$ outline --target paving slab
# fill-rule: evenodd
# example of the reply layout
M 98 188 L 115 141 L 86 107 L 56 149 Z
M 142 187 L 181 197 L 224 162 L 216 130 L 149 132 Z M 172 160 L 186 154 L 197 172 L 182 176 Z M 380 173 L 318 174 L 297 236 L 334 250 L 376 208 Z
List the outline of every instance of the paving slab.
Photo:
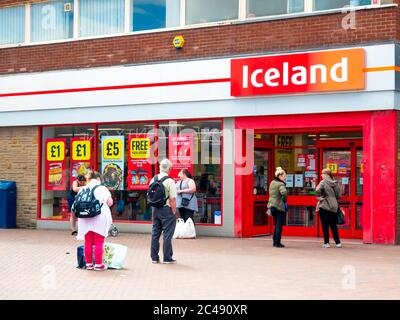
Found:
M 283 238 L 286 248 L 272 248 L 272 237 L 248 238 L 243 239 L 233 238 L 200 237 L 196 239 L 181 239 L 173 240 L 174 256 L 178 261 L 177 265 L 152 264 L 149 254 L 150 234 L 121 233 L 116 237 L 108 237 L 105 242 L 123 244 L 129 247 L 123 270 L 91 271 L 76 268 L 76 247 L 84 242 L 78 241 L 67 231 L 14 229 L 0 229 L 0 281 L 2 285 L 0 299 L 90 299 L 179 300 L 183 299 L 210 300 L 239 299 L 243 300 L 282 299 L 400 299 L 400 246 L 369 245 L 353 240 L 343 241 L 344 247 L 323 249 L 321 239 L 297 238 Z

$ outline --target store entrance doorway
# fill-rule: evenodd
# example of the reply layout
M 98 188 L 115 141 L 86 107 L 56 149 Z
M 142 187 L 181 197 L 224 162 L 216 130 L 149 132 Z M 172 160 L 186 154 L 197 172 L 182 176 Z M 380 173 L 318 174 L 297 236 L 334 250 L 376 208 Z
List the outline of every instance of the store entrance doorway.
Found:
M 276 167 L 280 166 L 287 171 L 287 183 L 289 208 L 285 221 L 283 236 L 323 237 L 321 224 L 316 208 L 317 200 L 315 194 L 315 190 L 321 178 L 320 173 L 323 168 L 329 167 L 332 171 L 335 179 L 338 180 L 341 191 L 339 202 L 346 215 L 346 224 L 339 227 L 341 238 L 362 238 L 362 188 L 363 184 L 362 139 L 362 132 L 326 133 L 322 134 L 316 133 L 311 134 L 307 133 L 268 133 L 264 132 L 255 132 L 253 173 L 248 178 L 248 186 L 252 186 L 251 196 L 245 199 L 243 204 L 247 209 L 243 221 L 243 236 L 254 236 L 269 235 L 273 233 L 273 219 L 266 215 L 268 201 L 269 197 L 268 192 L 269 185 L 273 178 Z

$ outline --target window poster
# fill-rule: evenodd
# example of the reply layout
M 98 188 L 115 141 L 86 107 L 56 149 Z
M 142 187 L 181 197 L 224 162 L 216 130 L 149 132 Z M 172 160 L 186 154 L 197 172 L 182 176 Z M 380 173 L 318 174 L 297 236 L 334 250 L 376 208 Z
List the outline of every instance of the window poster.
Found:
M 105 186 L 112 190 L 124 190 L 124 152 L 125 148 L 124 143 L 124 136 L 102 136 L 101 141 L 102 167 L 103 182 Z
M 327 163 L 326 166 L 328 168 L 331 170 L 332 174 L 337 174 L 338 170 L 338 164 L 336 163 Z
M 188 134 L 169 135 L 169 159 L 172 163 L 173 166 L 169 176 L 178 181 L 178 176 L 179 172 L 183 169 L 187 169 L 193 175 L 194 155 L 194 135 L 190 133 L 186 133 Z
M 295 174 L 295 185 L 296 189 L 297 187 L 299 188 L 303 188 L 304 184 L 303 174 Z
M 151 140 L 149 136 L 144 134 L 130 134 L 128 140 L 129 144 L 128 147 L 128 179 L 127 184 L 129 190 L 147 190 L 150 181 L 152 177 L 152 165 L 150 159 Z
M 315 170 L 316 166 L 316 163 L 315 154 L 307 154 L 306 163 L 306 170 L 310 170 L 309 171 Z
M 275 152 L 275 159 L 276 166 L 278 166 L 282 167 L 285 171 L 289 172 L 293 172 L 294 170 L 294 163 L 295 165 L 293 150 L 295 149 L 276 149 Z
M 62 139 L 46 139 L 45 144 L 45 190 L 60 190 L 58 191 L 66 190 L 66 138 Z
M 294 184 L 294 178 L 293 174 L 287 174 L 286 177 L 286 187 L 289 188 L 293 188 Z
M 73 182 L 77 177 L 79 175 L 87 175 L 92 169 L 92 140 L 90 139 L 75 138 L 71 138 L 70 143 L 71 143 L 70 148 L 70 156 L 71 154 L 70 161 L 71 161 L 70 180 L 71 188 Z
M 297 157 L 297 167 L 306 167 L 306 154 L 298 154 Z
M 316 178 L 317 176 L 316 171 L 306 171 L 304 177 L 304 185 L 306 188 L 310 188 L 315 189 L 316 185 Z
M 346 162 L 342 162 L 338 164 L 338 174 L 341 175 L 347 175 L 348 171 L 347 162 L 346 164 L 347 160 Z

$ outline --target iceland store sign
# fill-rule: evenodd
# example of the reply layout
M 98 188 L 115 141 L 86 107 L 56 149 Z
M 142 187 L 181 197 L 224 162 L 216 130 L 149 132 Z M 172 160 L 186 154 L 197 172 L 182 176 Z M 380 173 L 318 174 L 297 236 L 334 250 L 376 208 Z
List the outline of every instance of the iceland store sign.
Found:
M 317 52 L 239 59 L 233 59 L 231 62 L 231 96 L 245 96 L 300 93 L 332 91 L 361 90 L 365 88 L 364 68 L 365 66 L 365 56 L 364 49 L 350 49 L 346 50 L 340 50 Z

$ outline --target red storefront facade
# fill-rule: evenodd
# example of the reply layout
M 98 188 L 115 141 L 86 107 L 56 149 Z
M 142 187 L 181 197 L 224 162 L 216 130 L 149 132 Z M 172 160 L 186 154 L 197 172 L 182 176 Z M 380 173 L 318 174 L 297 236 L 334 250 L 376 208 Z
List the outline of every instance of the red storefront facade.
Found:
M 362 166 L 363 192 L 358 196 L 355 187 L 351 188 L 349 194 L 341 197 L 340 202 L 347 215 L 347 224 L 340 231 L 341 236 L 345 238 L 361 238 L 364 243 L 380 243 L 391 244 L 396 243 L 396 207 L 397 199 L 396 190 L 397 186 L 396 171 L 397 143 L 395 138 L 398 119 L 398 111 L 382 111 L 380 112 L 336 113 L 305 115 L 237 118 L 234 125 L 239 129 L 250 129 L 256 132 L 269 133 L 297 133 L 312 132 L 317 134 L 321 132 L 328 133 L 335 133 L 354 131 L 362 132 L 360 139 L 345 139 L 317 142 L 316 149 L 317 167 L 320 171 L 323 167 L 321 156 L 325 150 L 335 150 L 348 151 L 352 162 L 350 170 L 354 173 L 357 151 L 362 151 Z M 259 203 L 265 203 L 267 196 L 254 196 L 253 191 L 253 176 L 237 174 L 235 178 L 235 198 L 239 200 L 235 204 L 235 236 L 252 236 L 271 232 L 272 220 L 261 226 L 255 226 L 254 221 L 255 206 Z M 283 235 L 308 236 L 322 236 L 317 214 L 315 224 L 311 227 L 285 226 Z M 315 196 L 295 196 L 289 196 L 289 206 L 316 206 Z M 266 151 L 273 146 L 269 145 L 259 146 L 254 142 L 253 149 L 262 148 Z M 361 179 L 354 174 L 349 178 L 349 185 L 355 185 L 355 179 Z M 237 139 L 242 139 L 244 147 L 249 142 L 244 133 Z M 243 166 L 237 165 L 238 172 Z M 235 156 L 240 157 L 240 153 Z

